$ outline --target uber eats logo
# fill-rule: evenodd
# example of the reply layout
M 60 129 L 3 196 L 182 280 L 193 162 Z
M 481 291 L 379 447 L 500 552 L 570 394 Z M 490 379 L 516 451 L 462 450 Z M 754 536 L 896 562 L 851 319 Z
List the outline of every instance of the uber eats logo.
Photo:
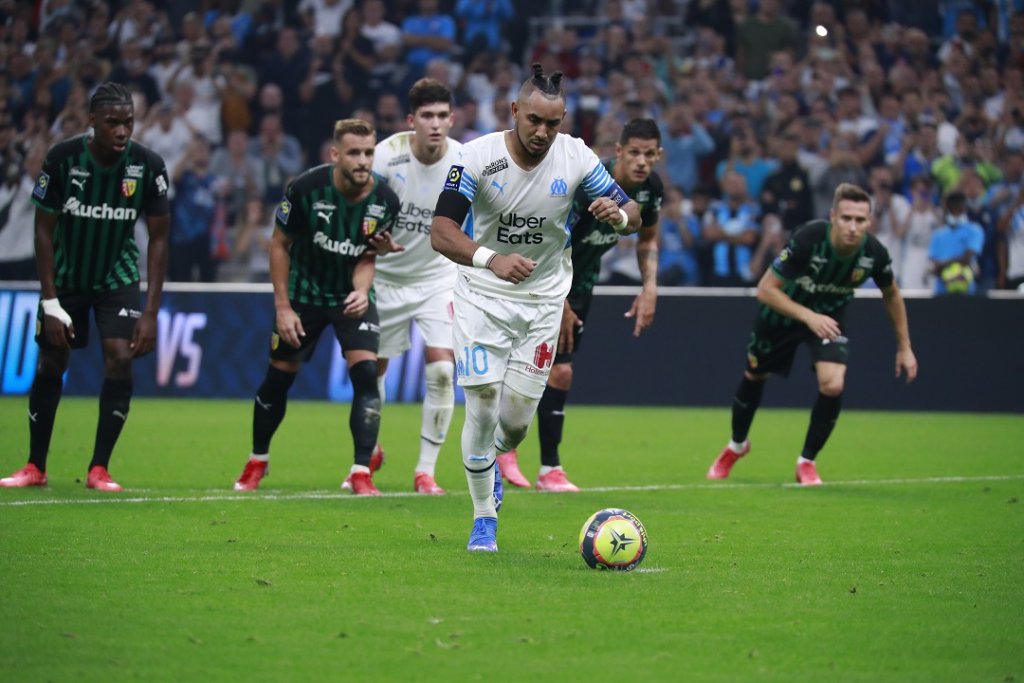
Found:
M 515 212 L 510 212 L 506 214 L 499 214 L 498 242 L 509 244 L 539 244 L 543 242 L 543 234 L 539 232 L 530 232 L 531 229 L 542 229 L 547 217 L 522 216 Z M 521 230 L 525 228 L 526 232 L 513 232 L 513 230 Z

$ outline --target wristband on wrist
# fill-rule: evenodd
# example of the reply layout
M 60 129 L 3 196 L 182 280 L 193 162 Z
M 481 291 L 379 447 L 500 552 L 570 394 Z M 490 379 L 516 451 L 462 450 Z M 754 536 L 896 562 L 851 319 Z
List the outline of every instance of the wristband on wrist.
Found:
M 472 260 L 473 266 L 479 268 L 488 268 L 490 261 L 497 255 L 495 251 L 483 246 L 479 246 L 473 255 Z
M 625 234 L 628 227 L 628 216 L 622 208 L 618 209 L 620 220 L 617 222 L 611 224 L 615 231 L 620 234 Z
M 57 318 L 63 324 L 67 327 L 71 325 L 72 321 L 71 317 L 62 307 L 57 297 L 49 299 L 41 299 L 40 303 L 44 314 L 45 315 Z

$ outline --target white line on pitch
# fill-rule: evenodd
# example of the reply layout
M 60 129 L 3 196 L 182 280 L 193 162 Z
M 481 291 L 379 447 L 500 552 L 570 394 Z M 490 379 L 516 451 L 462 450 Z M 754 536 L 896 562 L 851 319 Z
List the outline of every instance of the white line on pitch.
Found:
M 275 493 L 268 491 L 241 493 L 212 490 L 206 494 L 190 496 L 142 496 L 122 497 L 112 494 L 108 497 L 84 498 L 52 498 L 0 501 L 0 507 L 12 507 L 46 505 L 139 504 L 146 503 L 183 503 L 328 500 L 373 500 L 374 496 L 355 496 L 349 493 L 326 491 L 307 491 L 288 493 Z M 581 493 L 610 492 L 647 492 L 693 490 L 715 490 L 790 488 L 805 488 L 795 483 L 720 483 L 673 484 L 638 486 L 595 487 L 581 489 Z M 873 486 L 986 482 L 1024 480 L 1024 474 L 1009 475 L 932 477 L 896 479 L 828 481 L 824 488 L 847 486 Z M 409 498 L 423 496 L 413 492 L 391 492 L 382 494 L 382 498 Z M 152 489 L 137 489 L 136 492 L 146 492 Z M 541 495 L 552 495 L 542 492 L 535 492 Z M 454 491 L 458 494 L 466 492 Z

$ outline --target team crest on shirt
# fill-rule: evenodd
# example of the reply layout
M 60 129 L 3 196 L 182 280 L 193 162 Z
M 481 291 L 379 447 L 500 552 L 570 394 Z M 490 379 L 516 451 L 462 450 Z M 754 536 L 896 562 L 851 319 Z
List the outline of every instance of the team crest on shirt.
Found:
M 137 187 L 137 180 L 133 179 L 126 179 L 122 179 L 121 188 L 121 193 L 126 197 L 131 197 L 135 194 Z
M 276 220 L 283 225 L 287 225 L 292 209 L 291 201 L 284 197 L 278 206 L 276 213 Z
M 567 196 L 568 186 L 565 180 L 561 177 L 557 177 L 551 182 L 550 193 L 552 197 L 563 197 Z
M 866 271 L 861 268 L 854 268 L 851 274 L 851 281 L 853 285 L 858 285 L 864 281 L 866 277 Z
M 361 229 L 362 234 L 367 237 L 372 236 L 376 232 L 378 221 L 376 218 L 371 218 L 367 216 L 363 218 Z
M 49 185 L 50 176 L 45 172 L 40 172 L 33 190 L 33 195 L 40 199 L 44 199 Z

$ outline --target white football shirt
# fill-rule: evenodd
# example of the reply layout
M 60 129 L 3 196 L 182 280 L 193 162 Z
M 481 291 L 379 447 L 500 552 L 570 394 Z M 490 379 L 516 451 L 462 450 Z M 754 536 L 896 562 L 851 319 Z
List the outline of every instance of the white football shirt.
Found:
M 559 133 L 542 162 L 530 171 L 524 171 L 513 161 L 506 145 L 504 132 L 496 132 L 472 140 L 462 147 L 462 159 L 450 168 L 444 187 L 459 192 L 471 201 L 471 210 L 463 226 L 464 232 L 479 244 L 502 254 L 518 253 L 537 262 L 537 267 L 524 282 L 514 284 L 501 279 L 488 269 L 459 266 L 460 276 L 474 290 L 485 295 L 527 302 L 550 302 L 563 300 L 570 289 L 572 277 L 570 230 L 575 219 L 572 213 L 573 195 L 580 186 L 592 200 L 604 195 L 615 182 L 596 155 L 581 139 Z
M 398 196 L 401 202 L 401 211 L 392 230 L 393 239 L 405 247 L 405 251 L 377 257 L 375 279 L 394 285 L 421 284 L 435 280 L 444 280 L 453 284 L 456 272 L 454 263 L 434 250 L 430 242 L 430 227 L 438 197 L 442 190 L 450 165 L 458 163 L 461 143 L 448 137 L 447 153 L 437 162 L 428 166 L 418 161 L 412 152 L 413 131 L 406 131 L 395 134 L 376 144 L 373 169 Z

